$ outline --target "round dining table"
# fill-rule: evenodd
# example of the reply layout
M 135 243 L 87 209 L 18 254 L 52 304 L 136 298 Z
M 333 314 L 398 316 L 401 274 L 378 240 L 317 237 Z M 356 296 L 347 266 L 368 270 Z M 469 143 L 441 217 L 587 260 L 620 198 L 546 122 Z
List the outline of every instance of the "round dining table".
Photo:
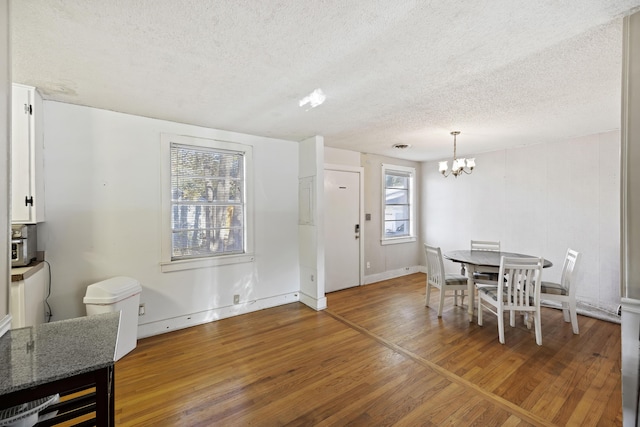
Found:
M 475 298 L 474 272 L 498 273 L 502 257 L 523 258 L 531 258 L 536 256 L 510 252 L 479 250 L 454 250 L 443 253 L 443 258 L 462 264 L 462 268 L 466 270 L 468 285 L 468 293 L 469 299 L 468 308 L 469 322 L 473 322 L 473 318 Z M 543 267 L 547 268 L 553 265 L 549 260 L 543 258 Z

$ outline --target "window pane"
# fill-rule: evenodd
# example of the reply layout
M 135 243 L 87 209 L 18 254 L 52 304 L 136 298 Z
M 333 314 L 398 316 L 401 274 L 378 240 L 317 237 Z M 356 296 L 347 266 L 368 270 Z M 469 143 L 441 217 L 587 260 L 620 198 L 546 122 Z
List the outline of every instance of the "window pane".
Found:
M 409 176 L 405 175 L 396 175 L 391 173 L 387 173 L 385 177 L 385 188 L 394 188 L 407 189 L 409 182 Z
M 385 196 L 386 204 L 409 204 L 408 190 L 394 189 L 385 189 Z
M 242 153 L 171 144 L 172 230 L 172 259 L 201 257 L 240 253 L 244 252 L 245 217 L 244 212 L 244 158 Z
M 392 237 L 409 236 L 409 223 L 408 219 L 403 221 L 385 221 L 385 237 Z
M 410 220 L 410 209 L 408 205 L 386 205 L 385 208 L 385 221 L 400 220 Z
M 405 236 L 409 235 L 410 229 L 409 225 L 410 213 L 410 209 L 408 205 L 387 205 L 385 208 L 385 237 L 390 237 Z
M 413 181 L 416 169 L 402 166 L 383 165 L 382 170 L 384 179 L 383 200 L 384 217 L 382 234 L 383 240 L 387 239 L 391 241 L 396 240 L 396 238 L 413 238 L 412 233 L 415 229 L 412 225 L 413 208 L 411 205 L 413 198 Z

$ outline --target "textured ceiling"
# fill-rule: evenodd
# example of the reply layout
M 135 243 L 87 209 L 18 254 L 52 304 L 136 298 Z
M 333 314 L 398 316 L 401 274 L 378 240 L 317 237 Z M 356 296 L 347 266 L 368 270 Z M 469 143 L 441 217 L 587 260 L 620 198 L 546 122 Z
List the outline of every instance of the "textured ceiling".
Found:
M 640 0 L 533 1 L 529 0 L 393 1 L 373 0 L 13 0 L 11 6 L 13 81 L 38 87 L 47 99 L 214 128 L 299 141 L 314 135 L 323 135 L 327 146 L 421 161 L 451 157 L 451 130 L 460 130 L 458 154 L 467 155 L 514 146 L 553 141 L 620 128 L 622 17 L 640 6 Z M 297 102 L 318 87 L 328 96 L 324 104 L 313 109 L 300 108 Z M 390 148 L 395 143 L 412 144 L 403 152 Z

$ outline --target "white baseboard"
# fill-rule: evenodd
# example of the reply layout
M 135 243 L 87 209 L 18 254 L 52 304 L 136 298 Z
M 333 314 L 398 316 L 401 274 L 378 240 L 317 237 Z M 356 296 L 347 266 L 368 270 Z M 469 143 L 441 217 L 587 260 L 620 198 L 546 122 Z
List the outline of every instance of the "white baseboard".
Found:
M 323 310 L 327 308 L 327 298 L 325 297 L 319 298 L 315 298 L 301 292 L 300 295 L 300 301 L 311 308 L 317 311 Z
M 137 338 L 143 338 L 218 320 L 268 308 L 299 301 L 317 311 L 327 309 L 327 297 L 316 298 L 300 292 L 287 294 L 244 303 L 166 319 L 138 325 Z M 365 276 L 363 284 L 368 284 L 403 276 L 426 270 L 424 266 L 413 266 L 368 276 Z
M 12 318 L 11 314 L 6 314 L 5 317 L 0 320 L 0 337 L 2 337 L 5 333 L 11 329 L 11 326 Z
M 365 276 L 363 281 L 363 285 L 370 284 L 403 276 L 415 273 L 420 272 L 426 273 L 426 267 L 418 265 L 419 266 L 406 267 L 399 269 L 386 271 L 381 273 Z
M 222 307 L 201 312 L 175 317 L 138 325 L 137 338 L 143 338 L 210 322 L 277 306 L 300 301 L 300 292 L 291 293 L 247 302 L 230 306 Z

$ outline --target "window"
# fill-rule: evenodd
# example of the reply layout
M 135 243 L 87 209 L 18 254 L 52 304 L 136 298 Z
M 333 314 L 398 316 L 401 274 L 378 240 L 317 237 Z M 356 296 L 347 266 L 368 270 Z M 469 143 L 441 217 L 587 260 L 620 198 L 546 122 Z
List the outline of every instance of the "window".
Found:
M 415 169 L 410 167 L 388 165 L 382 164 L 382 196 L 383 204 L 382 208 L 384 215 L 382 234 L 382 244 L 402 243 L 415 241 L 414 203 L 415 191 Z
M 248 191 L 250 187 L 248 178 L 251 166 L 251 147 L 235 143 L 172 135 L 163 135 L 163 154 L 165 167 L 163 171 L 163 209 L 165 213 L 163 251 L 163 271 L 172 271 L 178 269 L 193 268 L 246 261 L 251 248 L 248 229 L 251 225 Z

